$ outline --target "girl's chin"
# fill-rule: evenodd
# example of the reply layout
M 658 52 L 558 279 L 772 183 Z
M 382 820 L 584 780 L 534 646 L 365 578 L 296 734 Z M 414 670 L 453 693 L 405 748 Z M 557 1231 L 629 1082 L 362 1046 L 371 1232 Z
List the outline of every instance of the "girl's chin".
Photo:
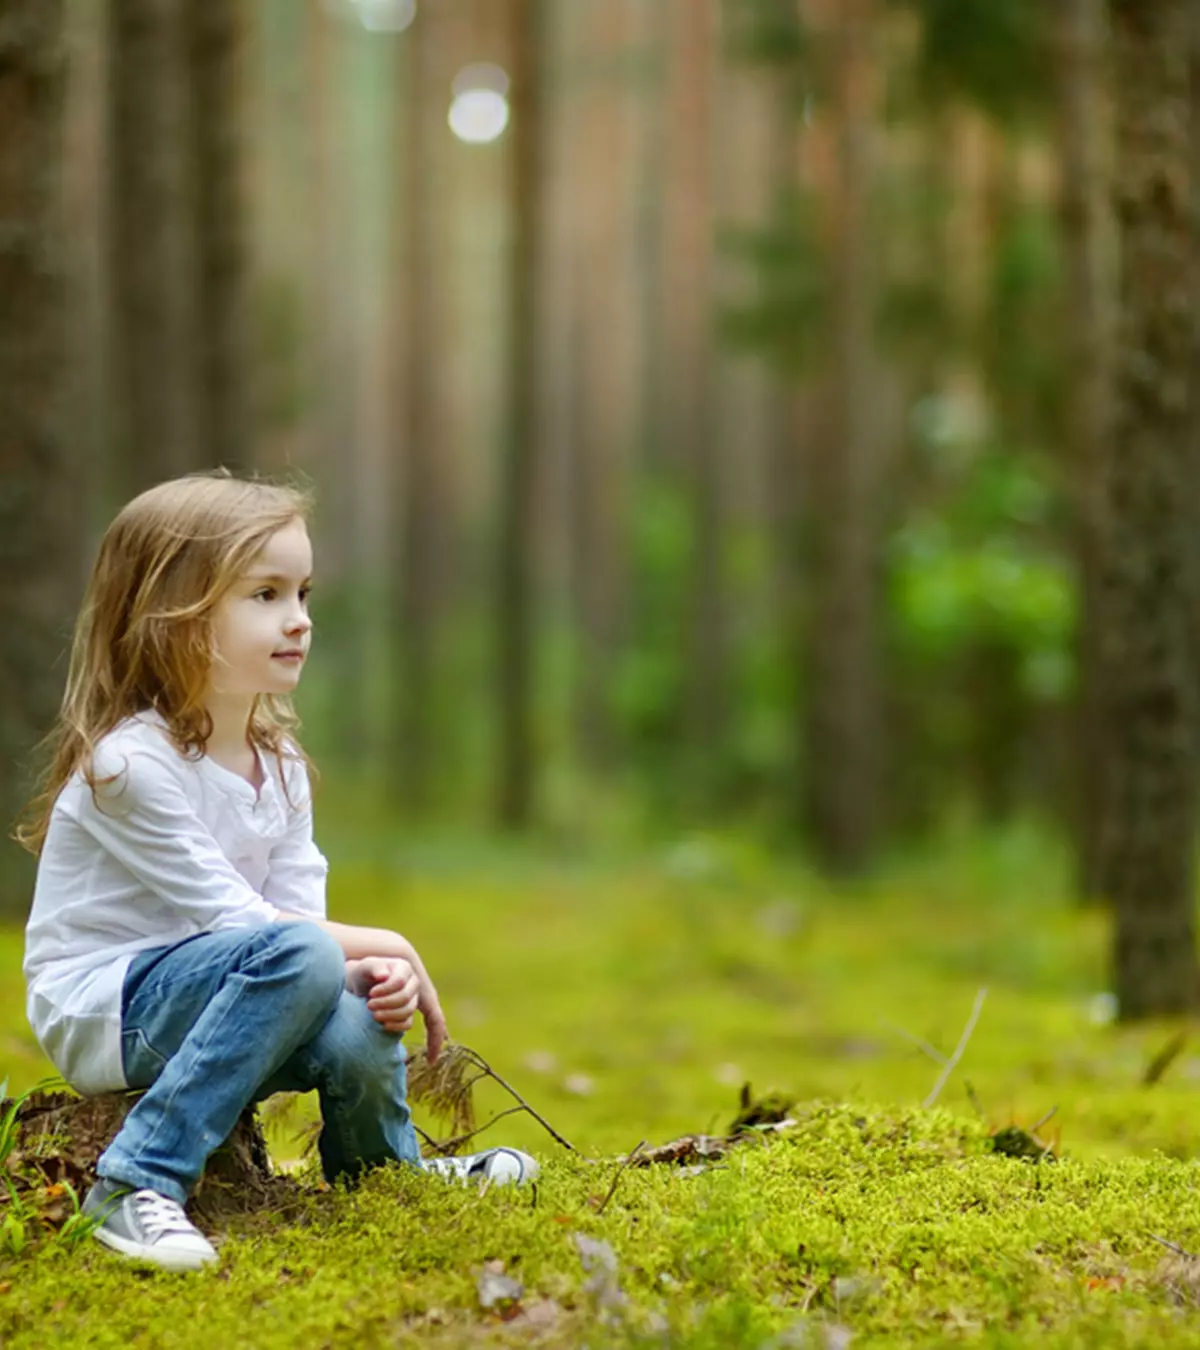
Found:
M 263 690 L 264 693 L 271 692 L 290 691 L 298 684 L 302 670 L 302 665 L 290 666 L 279 662 L 279 667 L 272 672 L 273 678 L 270 683 L 270 687 Z

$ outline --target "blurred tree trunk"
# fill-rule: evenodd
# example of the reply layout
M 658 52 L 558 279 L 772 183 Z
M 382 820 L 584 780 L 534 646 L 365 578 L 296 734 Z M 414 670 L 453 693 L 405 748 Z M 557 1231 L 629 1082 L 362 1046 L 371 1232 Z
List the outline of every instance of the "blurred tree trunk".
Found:
M 107 525 L 110 503 L 106 498 L 109 393 L 105 381 L 106 353 L 109 345 L 105 299 L 105 213 L 102 208 L 109 165 L 104 125 L 107 17 L 103 8 L 85 0 L 65 0 L 66 38 L 69 55 L 65 94 L 64 208 L 66 212 L 68 257 L 65 272 L 72 313 L 68 329 L 67 366 L 71 373 L 69 434 L 80 503 L 81 528 L 80 561 L 91 558 L 100 533 Z
M 625 498 L 626 456 L 636 418 L 637 374 L 630 357 L 633 300 L 629 293 L 631 195 L 637 146 L 630 126 L 628 76 L 602 72 L 579 82 L 564 81 L 565 140 L 559 173 L 575 171 L 569 179 L 570 274 L 564 288 L 570 303 L 566 344 L 573 359 L 567 418 L 569 469 L 569 577 L 576 631 L 573 685 L 573 738 L 577 759 L 585 772 L 602 773 L 612 763 L 614 740 L 610 698 L 614 658 L 620 639 L 620 617 L 625 606 L 625 560 L 628 550 L 622 537 L 621 503 Z M 631 38 L 631 7 L 624 3 L 593 3 L 576 10 L 579 22 L 570 44 L 574 60 L 605 72 L 619 71 Z
M 1117 206 L 1122 254 L 1112 469 L 1103 547 L 1106 781 L 1109 785 L 1101 893 L 1115 905 L 1114 983 L 1123 1019 L 1194 1008 L 1198 983 L 1194 925 L 1194 847 L 1197 776 L 1197 666 L 1193 635 L 1197 590 L 1191 537 L 1200 526 L 1194 475 L 1194 414 L 1188 388 L 1195 362 L 1193 301 L 1196 293 L 1191 187 L 1195 148 L 1189 136 L 1191 0 L 1112 0 L 1116 104 Z
M 691 6 L 670 6 L 667 142 L 669 167 L 664 240 L 666 296 L 669 459 L 689 497 L 693 546 L 685 636 L 684 720 L 689 784 L 703 795 L 712 795 L 723 759 L 727 706 L 727 627 L 721 559 L 724 525 L 716 391 L 717 367 L 714 350 L 714 233 L 714 83 L 717 65 L 720 15 L 714 0 L 699 0 Z
M 877 681 L 878 525 L 878 436 L 872 413 L 874 253 L 870 227 L 871 150 L 874 73 L 870 43 L 875 16 L 873 0 L 841 0 L 831 12 L 829 34 L 836 150 L 830 175 L 827 228 L 831 273 L 829 329 L 833 363 L 830 384 L 830 438 L 816 465 L 809 521 L 813 532 L 814 564 L 811 579 L 810 678 L 808 712 L 808 784 L 813 840 L 823 863 L 837 872 L 853 872 L 868 864 L 877 845 L 881 722 Z
M 238 0 L 188 0 L 189 56 L 194 93 L 193 130 L 197 256 L 197 336 L 199 371 L 199 446 L 203 460 L 245 472 L 253 462 L 250 424 L 247 277 L 247 224 L 242 167 L 242 141 L 247 115 L 241 80 L 241 60 L 245 42 L 244 13 Z
M 438 607 L 441 598 L 445 497 L 438 473 L 437 380 L 441 306 L 438 301 L 438 215 L 439 185 L 435 149 L 443 133 L 444 109 L 438 85 L 436 31 L 440 16 L 433 6 L 423 10 L 396 49 L 403 103 L 400 125 L 405 144 L 405 171 L 393 210 L 397 264 L 403 278 L 392 294 L 405 310 L 397 341 L 405 363 L 401 385 L 404 400 L 399 429 L 399 548 L 395 571 L 398 600 L 395 630 L 398 673 L 397 743 L 390 758 L 398 776 L 399 798 L 408 812 L 421 813 L 430 808 L 434 787 L 437 684 Z
M 531 825 L 534 812 L 535 753 L 533 720 L 535 613 L 534 574 L 534 509 L 538 477 L 537 318 L 542 311 L 539 286 L 542 225 L 542 85 L 544 77 L 540 55 L 543 18 L 542 0 L 507 0 L 512 39 L 509 149 L 511 218 L 506 394 L 508 402 L 503 438 L 497 580 L 498 731 L 499 739 L 497 818 L 502 827 L 517 829 Z
M 198 435 L 194 212 L 190 178 L 188 74 L 182 0 L 110 0 L 109 72 L 111 171 L 109 196 L 111 261 L 109 266 L 115 434 L 114 460 L 125 495 L 208 463 Z
M 1191 187 L 1193 259 L 1193 274 L 1191 279 L 1193 302 L 1193 358 L 1191 374 L 1191 394 L 1192 447 L 1191 481 L 1200 486 L 1200 263 L 1197 259 L 1197 251 L 1200 247 L 1200 5 L 1193 4 L 1191 11 L 1192 19 L 1190 75 L 1190 126 L 1192 174 Z M 1196 669 L 1200 671 L 1200 605 L 1196 605 L 1193 616 L 1193 635 Z M 1192 564 L 1200 591 L 1200 529 L 1190 534 L 1193 547 Z M 1200 738 L 1200 715 L 1197 716 L 1196 733 Z M 1200 757 L 1200 741 L 1196 753 Z
M 767 521 L 770 536 L 773 607 L 785 632 L 794 632 L 798 612 L 801 502 L 803 488 L 804 430 L 809 400 L 805 391 L 797 388 L 797 376 L 772 368 L 768 389 L 769 409 L 764 471 Z M 769 109 L 769 164 L 772 187 L 769 208 L 775 218 L 795 211 L 800 189 L 799 175 L 803 69 L 800 65 L 784 67 L 774 74 Z M 777 0 L 782 12 L 777 22 L 788 24 L 792 31 L 799 31 L 798 18 L 792 0 Z
M 638 469 L 651 475 L 663 465 L 667 423 L 663 353 L 666 322 L 663 301 L 664 289 L 662 237 L 665 216 L 662 165 L 665 135 L 665 111 L 661 76 L 642 77 L 631 150 L 634 200 L 633 291 L 636 298 L 636 324 L 640 374 L 636 397 Z M 657 66 L 668 59 L 666 52 L 667 17 L 661 0 L 626 0 L 632 8 L 633 43 Z
M 60 0 L 11 0 L 5 11 L 3 59 L 0 66 L 0 291 L 0 471 L 0 758 L 0 819 L 5 837 L 29 790 L 28 759 L 37 741 L 52 728 L 65 668 L 55 664 L 66 646 L 69 613 L 79 577 L 79 490 L 68 454 L 65 422 L 68 348 L 63 277 L 65 251 L 62 192 L 64 85 L 63 6 Z M 4 838 L 0 871 L 0 914 L 15 917 L 25 912 L 32 870 L 15 845 Z
M 1098 562 L 1110 437 L 1111 328 L 1108 187 L 1103 145 L 1103 92 L 1104 0 L 1062 0 L 1059 16 L 1059 125 L 1067 367 L 1066 395 L 1066 473 L 1070 488 L 1079 616 L 1075 640 L 1078 689 L 1071 740 L 1071 815 L 1075 843 L 1077 892 L 1084 901 L 1097 898 L 1100 878 L 1100 827 L 1104 815 L 1101 740 L 1102 699 L 1098 684 L 1101 671 L 1099 639 L 1102 628 L 1098 610 L 1101 592 Z

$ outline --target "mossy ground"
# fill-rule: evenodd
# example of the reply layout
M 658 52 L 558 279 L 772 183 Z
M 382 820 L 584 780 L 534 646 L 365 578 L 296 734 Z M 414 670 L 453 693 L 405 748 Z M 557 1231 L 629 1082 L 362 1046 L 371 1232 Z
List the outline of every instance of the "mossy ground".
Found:
M 1178 1024 L 1119 1029 L 1105 1021 L 1105 920 L 1068 903 L 1059 865 L 1032 835 L 1017 834 L 942 852 L 935 863 L 896 866 L 874 885 L 836 893 L 743 847 L 700 839 L 656 857 L 603 866 L 539 861 L 468 847 L 336 856 L 331 906 L 338 916 L 393 924 L 411 933 L 438 977 L 454 1033 L 512 1080 L 584 1156 L 566 1154 L 531 1121 L 510 1117 L 483 1138 L 533 1149 L 546 1165 L 536 1192 L 458 1190 L 387 1170 L 353 1193 L 312 1191 L 295 1211 L 235 1223 L 214 1271 L 183 1277 L 136 1271 L 94 1246 L 45 1237 L 19 1256 L 0 1256 L 0 1345 L 436 1346 L 485 1345 L 721 1347 L 875 1345 L 1200 1346 L 1200 1270 L 1159 1242 L 1200 1251 L 1199 1134 L 1194 1106 L 1200 1059 L 1187 1044 L 1152 1087 L 1141 1079 Z M 620 1152 L 685 1133 L 727 1127 L 744 1080 L 798 1099 L 796 1129 L 737 1149 L 711 1170 L 627 1169 L 602 1213 Z M 22 1017 L 18 933 L 0 933 L 0 1075 L 23 1087 L 45 1074 Z M 992 1154 L 989 1132 L 1014 1120 L 1031 1125 L 1054 1107 L 1062 1160 L 1037 1164 Z M 913 1040 L 950 1053 L 982 985 L 989 989 L 976 1030 L 934 1109 L 921 1109 L 940 1068 Z M 520 1281 L 520 1300 L 481 1306 L 491 1275 Z M 295 1153 L 294 1139 L 281 1127 L 277 1151 Z M 579 1236 L 607 1243 L 608 1249 L 580 1250 Z M 483 1112 L 506 1103 L 485 1092 Z

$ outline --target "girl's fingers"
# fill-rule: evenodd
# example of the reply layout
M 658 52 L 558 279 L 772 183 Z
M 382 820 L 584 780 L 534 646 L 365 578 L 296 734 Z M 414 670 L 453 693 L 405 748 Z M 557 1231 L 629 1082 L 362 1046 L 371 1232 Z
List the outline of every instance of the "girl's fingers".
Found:
M 377 982 L 372 990 L 372 995 L 389 995 L 408 986 L 417 982 L 417 975 L 405 964 L 392 966 L 385 971 L 381 977 L 377 977 Z
M 424 1010 L 423 1014 L 426 1028 L 426 1050 L 428 1062 L 435 1065 L 448 1036 L 448 1028 L 439 1005 L 435 1004 L 434 1008 Z
M 368 998 L 368 1003 L 372 1010 L 379 1009 L 395 1009 L 410 1006 L 415 1010 L 418 1004 L 418 996 L 417 991 L 414 987 L 406 986 L 394 992 L 382 993 L 377 990 L 371 992 Z

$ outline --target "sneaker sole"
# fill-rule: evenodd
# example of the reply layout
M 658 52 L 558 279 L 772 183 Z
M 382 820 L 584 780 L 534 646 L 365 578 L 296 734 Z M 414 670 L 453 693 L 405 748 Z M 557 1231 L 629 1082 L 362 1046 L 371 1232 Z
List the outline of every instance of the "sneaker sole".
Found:
M 93 1234 L 97 1241 L 124 1257 L 145 1262 L 163 1269 L 176 1271 L 197 1270 L 217 1260 L 217 1252 L 155 1250 L 141 1245 L 106 1231 L 98 1227 Z

